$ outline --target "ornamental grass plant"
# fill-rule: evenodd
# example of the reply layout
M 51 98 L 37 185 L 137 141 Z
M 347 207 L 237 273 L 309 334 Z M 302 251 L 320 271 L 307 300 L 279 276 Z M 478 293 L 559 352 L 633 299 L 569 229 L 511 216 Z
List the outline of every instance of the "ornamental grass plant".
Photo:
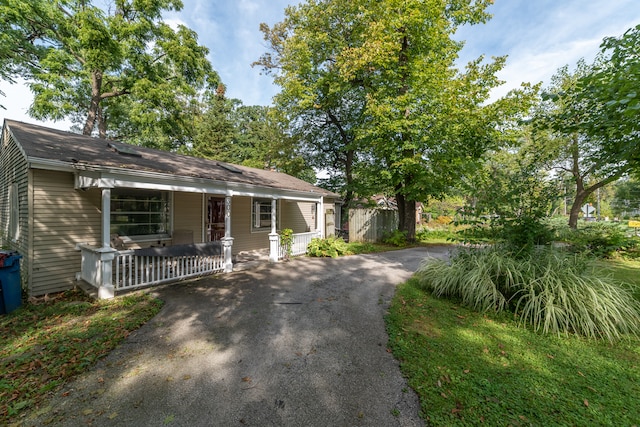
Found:
M 458 299 L 463 304 L 479 311 L 511 311 L 519 323 L 529 325 L 535 330 L 545 333 L 564 334 L 574 333 L 582 336 L 613 341 L 627 334 L 639 335 L 640 331 L 640 302 L 636 300 L 628 287 L 611 276 L 589 267 L 589 258 L 579 254 L 573 254 L 547 246 L 518 253 L 504 246 L 492 246 L 487 248 L 461 249 L 449 262 L 430 259 L 425 261 L 417 272 L 417 279 L 420 287 L 431 292 L 434 296 Z

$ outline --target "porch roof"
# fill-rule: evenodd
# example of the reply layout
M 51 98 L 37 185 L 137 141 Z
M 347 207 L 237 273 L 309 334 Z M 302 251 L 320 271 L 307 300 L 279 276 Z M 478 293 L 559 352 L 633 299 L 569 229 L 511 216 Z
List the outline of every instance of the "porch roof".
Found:
M 182 188 L 185 182 L 197 182 L 200 187 L 206 190 L 208 186 L 201 183 L 230 183 L 240 185 L 236 188 L 259 188 L 280 193 L 292 192 L 298 194 L 305 193 L 312 197 L 325 197 L 338 198 L 338 195 L 287 174 L 188 156 L 170 152 L 131 145 L 111 140 L 106 140 L 7 119 L 3 125 L 8 129 L 24 152 L 32 167 L 61 170 L 78 171 L 90 180 L 107 177 L 116 183 L 117 177 L 128 176 L 127 181 L 138 177 L 146 177 L 147 182 L 161 183 L 163 180 L 168 187 Z M 178 187 L 174 187 L 174 181 L 181 183 Z

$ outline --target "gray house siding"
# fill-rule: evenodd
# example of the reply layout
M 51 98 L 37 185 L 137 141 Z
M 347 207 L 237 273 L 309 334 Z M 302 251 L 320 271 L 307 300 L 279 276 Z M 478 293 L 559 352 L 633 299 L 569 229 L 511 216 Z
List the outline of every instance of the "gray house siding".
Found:
M 28 277 L 29 255 L 28 250 L 29 236 L 29 175 L 26 157 L 10 133 L 5 128 L 3 142 L 0 148 L 0 194 L 0 247 L 18 252 L 24 257 L 21 261 L 22 279 L 24 284 Z M 18 210 L 17 227 L 17 236 L 10 235 L 10 222 L 11 207 L 10 193 L 13 189 L 17 189 Z
M 72 173 L 41 170 L 32 170 L 33 184 L 32 216 L 33 220 L 32 256 L 30 260 L 29 294 L 40 295 L 65 290 L 73 286 L 76 273 L 80 271 L 81 265 L 80 253 L 75 249 L 77 243 L 87 243 L 91 245 L 99 245 L 101 236 L 101 218 L 100 214 L 101 194 L 99 190 L 80 191 L 74 189 L 74 177 Z

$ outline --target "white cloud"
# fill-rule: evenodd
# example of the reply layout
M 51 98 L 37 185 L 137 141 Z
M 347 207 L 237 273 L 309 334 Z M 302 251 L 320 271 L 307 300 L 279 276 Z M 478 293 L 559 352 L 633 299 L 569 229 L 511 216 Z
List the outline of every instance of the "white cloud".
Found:
M 571 70 L 582 57 L 590 63 L 599 51 L 599 47 L 604 37 L 621 35 L 628 29 L 640 22 L 640 3 L 636 0 L 591 0 L 587 2 L 579 0 L 553 1 L 498 0 L 490 9 L 495 17 L 485 25 L 463 27 L 456 37 L 467 41 L 461 55 L 459 66 L 480 55 L 495 56 L 508 55 L 506 66 L 499 74 L 500 79 L 507 81 L 505 85 L 495 90 L 492 97 L 496 98 L 503 95 L 509 90 L 519 86 L 521 82 L 537 83 L 541 81 L 548 85 L 551 76 L 560 68 L 567 64 Z

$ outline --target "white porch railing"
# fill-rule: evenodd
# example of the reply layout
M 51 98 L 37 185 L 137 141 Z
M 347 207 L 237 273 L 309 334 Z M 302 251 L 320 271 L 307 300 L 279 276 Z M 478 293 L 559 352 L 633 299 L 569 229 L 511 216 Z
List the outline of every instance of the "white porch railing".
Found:
M 118 252 L 113 262 L 113 282 L 116 290 L 132 289 L 145 286 L 155 285 L 218 272 L 225 270 L 225 260 L 223 254 L 215 255 L 184 255 L 180 256 L 136 255 L 134 250 Z
M 314 237 L 315 238 L 320 237 L 320 231 L 311 232 L 299 233 L 293 234 L 293 241 L 291 247 L 291 256 L 295 256 L 302 255 L 306 254 L 308 245 Z M 286 255 L 286 248 L 278 242 L 278 259 L 283 259 Z

